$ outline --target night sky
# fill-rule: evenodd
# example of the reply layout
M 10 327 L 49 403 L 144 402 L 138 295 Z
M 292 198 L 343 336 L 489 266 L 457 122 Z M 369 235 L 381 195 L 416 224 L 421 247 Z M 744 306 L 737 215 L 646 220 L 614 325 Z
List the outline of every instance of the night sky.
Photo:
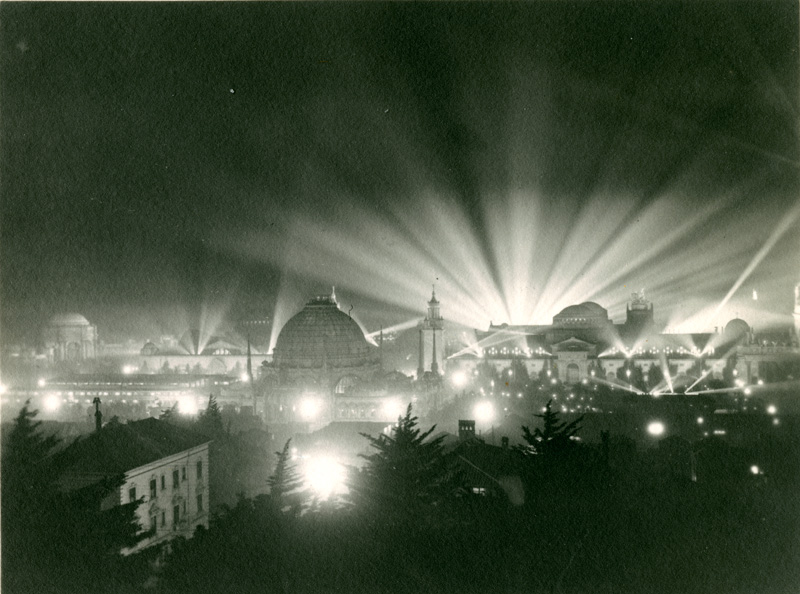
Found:
M 296 269 L 282 255 L 312 224 L 341 230 L 362 253 L 380 222 L 404 231 L 428 189 L 455 203 L 488 261 L 503 266 L 487 220 L 511 193 L 536 195 L 539 227 L 565 228 L 602 194 L 612 207 L 618 195 L 636 203 L 623 217 L 596 225 L 625 230 L 668 192 L 681 206 L 660 223 L 668 230 L 722 196 L 725 202 L 707 219 L 641 266 L 652 269 L 687 244 L 709 262 L 656 291 L 663 311 L 686 297 L 718 303 L 798 200 L 798 10 L 795 2 L 440 4 L 329 3 L 143 4 L 0 3 L 2 30 L 2 146 L 2 237 L 0 263 L 4 339 L 24 339 L 39 320 L 59 311 L 79 311 L 100 327 L 101 338 L 181 330 L 210 302 L 221 303 L 231 316 L 271 314 L 281 288 L 293 283 L 295 295 L 320 290 L 332 278 Z M 790 312 L 792 283 L 799 279 L 800 224 L 791 224 L 741 289 L 759 288 L 764 309 Z M 372 327 L 401 321 L 392 311 L 408 310 L 448 266 L 452 240 L 434 237 L 410 300 L 380 299 L 380 288 L 363 292 L 345 279 L 339 292 L 364 307 L 363 321 Z M 547 277 L 562 246 L 551 240 L 552 254 L 533 253 L 530 264 Z M 718 267 L 702 245 L 712 230 L 731 230 L 713 241 L 726 265 Z M 261 251 L 243 247 L 242 239 L 256 237 Z M 623 304 L 629 289 L 620 287 L 614 295 Z

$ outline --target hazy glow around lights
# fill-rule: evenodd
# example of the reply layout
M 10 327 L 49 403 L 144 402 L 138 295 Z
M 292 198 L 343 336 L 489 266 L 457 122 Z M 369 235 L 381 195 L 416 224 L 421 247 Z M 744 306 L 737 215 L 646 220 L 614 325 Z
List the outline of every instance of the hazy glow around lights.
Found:
M 650 435 L 655 436 L 659 436 L 663 435 L 665 431 L 665 427 L 663 423 L 658 421 L 650 422 L 647 427 L 647 431 Z
M 304 474 L 307 484 L 316 495 L 322 499 L 326 499 L 333 495 L 343 494 L 347 492 L 346 484 L 346 472 L 344 466 L 331 458 L 325 457 L 319 458 L 311 458 L 307 460 L 304 466 Z

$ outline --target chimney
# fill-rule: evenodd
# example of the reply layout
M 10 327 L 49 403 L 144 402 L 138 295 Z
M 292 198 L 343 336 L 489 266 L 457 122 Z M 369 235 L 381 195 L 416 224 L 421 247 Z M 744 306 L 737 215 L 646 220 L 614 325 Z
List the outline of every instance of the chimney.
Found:
M 475 437 L 476 432 L 475 427 L 475 420 L 458 420 L 459 432 L 459 440 L 464 441 L 469 440 Z
M 102 414 L 100 411 L 100 407 L 101 401 L 99 397 L 95 397 L 93 401 L 96 410 L 94 414 L 95 418 L 95 431 L 98 432 L 102 429 Z

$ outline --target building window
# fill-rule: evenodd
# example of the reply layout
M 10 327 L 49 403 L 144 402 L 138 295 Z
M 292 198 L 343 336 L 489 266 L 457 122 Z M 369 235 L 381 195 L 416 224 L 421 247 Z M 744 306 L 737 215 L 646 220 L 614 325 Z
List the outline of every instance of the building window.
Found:
M 153 499 L 157 498 L 157 482 L 155 478 L 154 478 L 150 480 L 149 488 L 150 486 L 150 498 Z
M 198 513 L 203 511 L 203 495 L 198 493 L 197 498 L 197 507 Z
M 161 478 L 161 489 L 165 491 L 166 487 L 165 477 L 162 473 Z
M 175 505 L 173 509 L 173 529 L 177 529 L 179 521 L 180 521 L 180 506 Z
M 182 480 L 184 480 L 185 481 L 187 477 L 186 474 L 186 467 L 182 467 Z
M 136 501 L 136 488 L 134 484 L 129 490 L 129 501 L 132 503 Z
M 203 475 L 203 464 L 202 460 L 198 460 L 197 463 L 197 479 L 201 479 Z
M 178 488 L 179 486 L 179 472 L 176 468 L 173 472 L 173 488 Z

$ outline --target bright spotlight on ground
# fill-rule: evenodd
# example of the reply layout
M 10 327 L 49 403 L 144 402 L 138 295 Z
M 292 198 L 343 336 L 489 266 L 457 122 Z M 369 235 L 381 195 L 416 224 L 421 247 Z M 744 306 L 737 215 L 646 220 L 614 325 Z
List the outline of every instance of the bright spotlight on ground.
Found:
M 397 399 L 393 398 L 383 402 L 381 409 L 384 416 L 394 421 L 395 421 L 404 413 L 403 404 Z
M 301 418 L 307 421 L 310 421 L 316 418 L 319 414 L 321 409 L 321 405 L 318 399 L 310 397 L 305 397 L 300 402 L 298 408 Z
M 459 387 L 464 386 L 467 382 L 467 378 L 463 371 L 456 371 L 451 375 L 451 380 L 454 386 Z
M 654 436 L 658 436 L 662 435 L 665 431 L 665 427 L 663 423 L 658 421 L 650 422 L 647 427 L 647 431 L 650 435 Z
M 483 423 L 489 423 L 493 421 L 495 416 L 494 406 L 491 402 L 485 401 L 476 404 L 473 410 L 476 421 Z
M 775 415 L 777 413 L 777 409 L 775 405 L 769 405 L 767 408 L 767 413 L 771 415 Z
M 346 479 L 346 473 L 345 469 L 341 464 L 330 458 L 325 457 L 309 459 L 304 466 L 304 473 L 307 484 L 316 495 L 322 499 L 326 499 L 332 495 L 341 494 L 347 491 L 345 483 Z
M 178 406 L 178 410 L 181 414 L 188 415 L 193 415 L 197 413 L 198 409 L 196 400 L 192 397 L 184 397 L 179 399 Z
M 61 404 L 61 400 L 58 396 L 52 395 L 48 395 L 43 399 L 42 403 L 45 411 L 50 412 L 55 412 L 59 408 Z
M 751 473 L 755 475 L 756 475 L 760 474 L 760 470 L 758 466 L 756 465 L 752 465 L 750 468 Z

